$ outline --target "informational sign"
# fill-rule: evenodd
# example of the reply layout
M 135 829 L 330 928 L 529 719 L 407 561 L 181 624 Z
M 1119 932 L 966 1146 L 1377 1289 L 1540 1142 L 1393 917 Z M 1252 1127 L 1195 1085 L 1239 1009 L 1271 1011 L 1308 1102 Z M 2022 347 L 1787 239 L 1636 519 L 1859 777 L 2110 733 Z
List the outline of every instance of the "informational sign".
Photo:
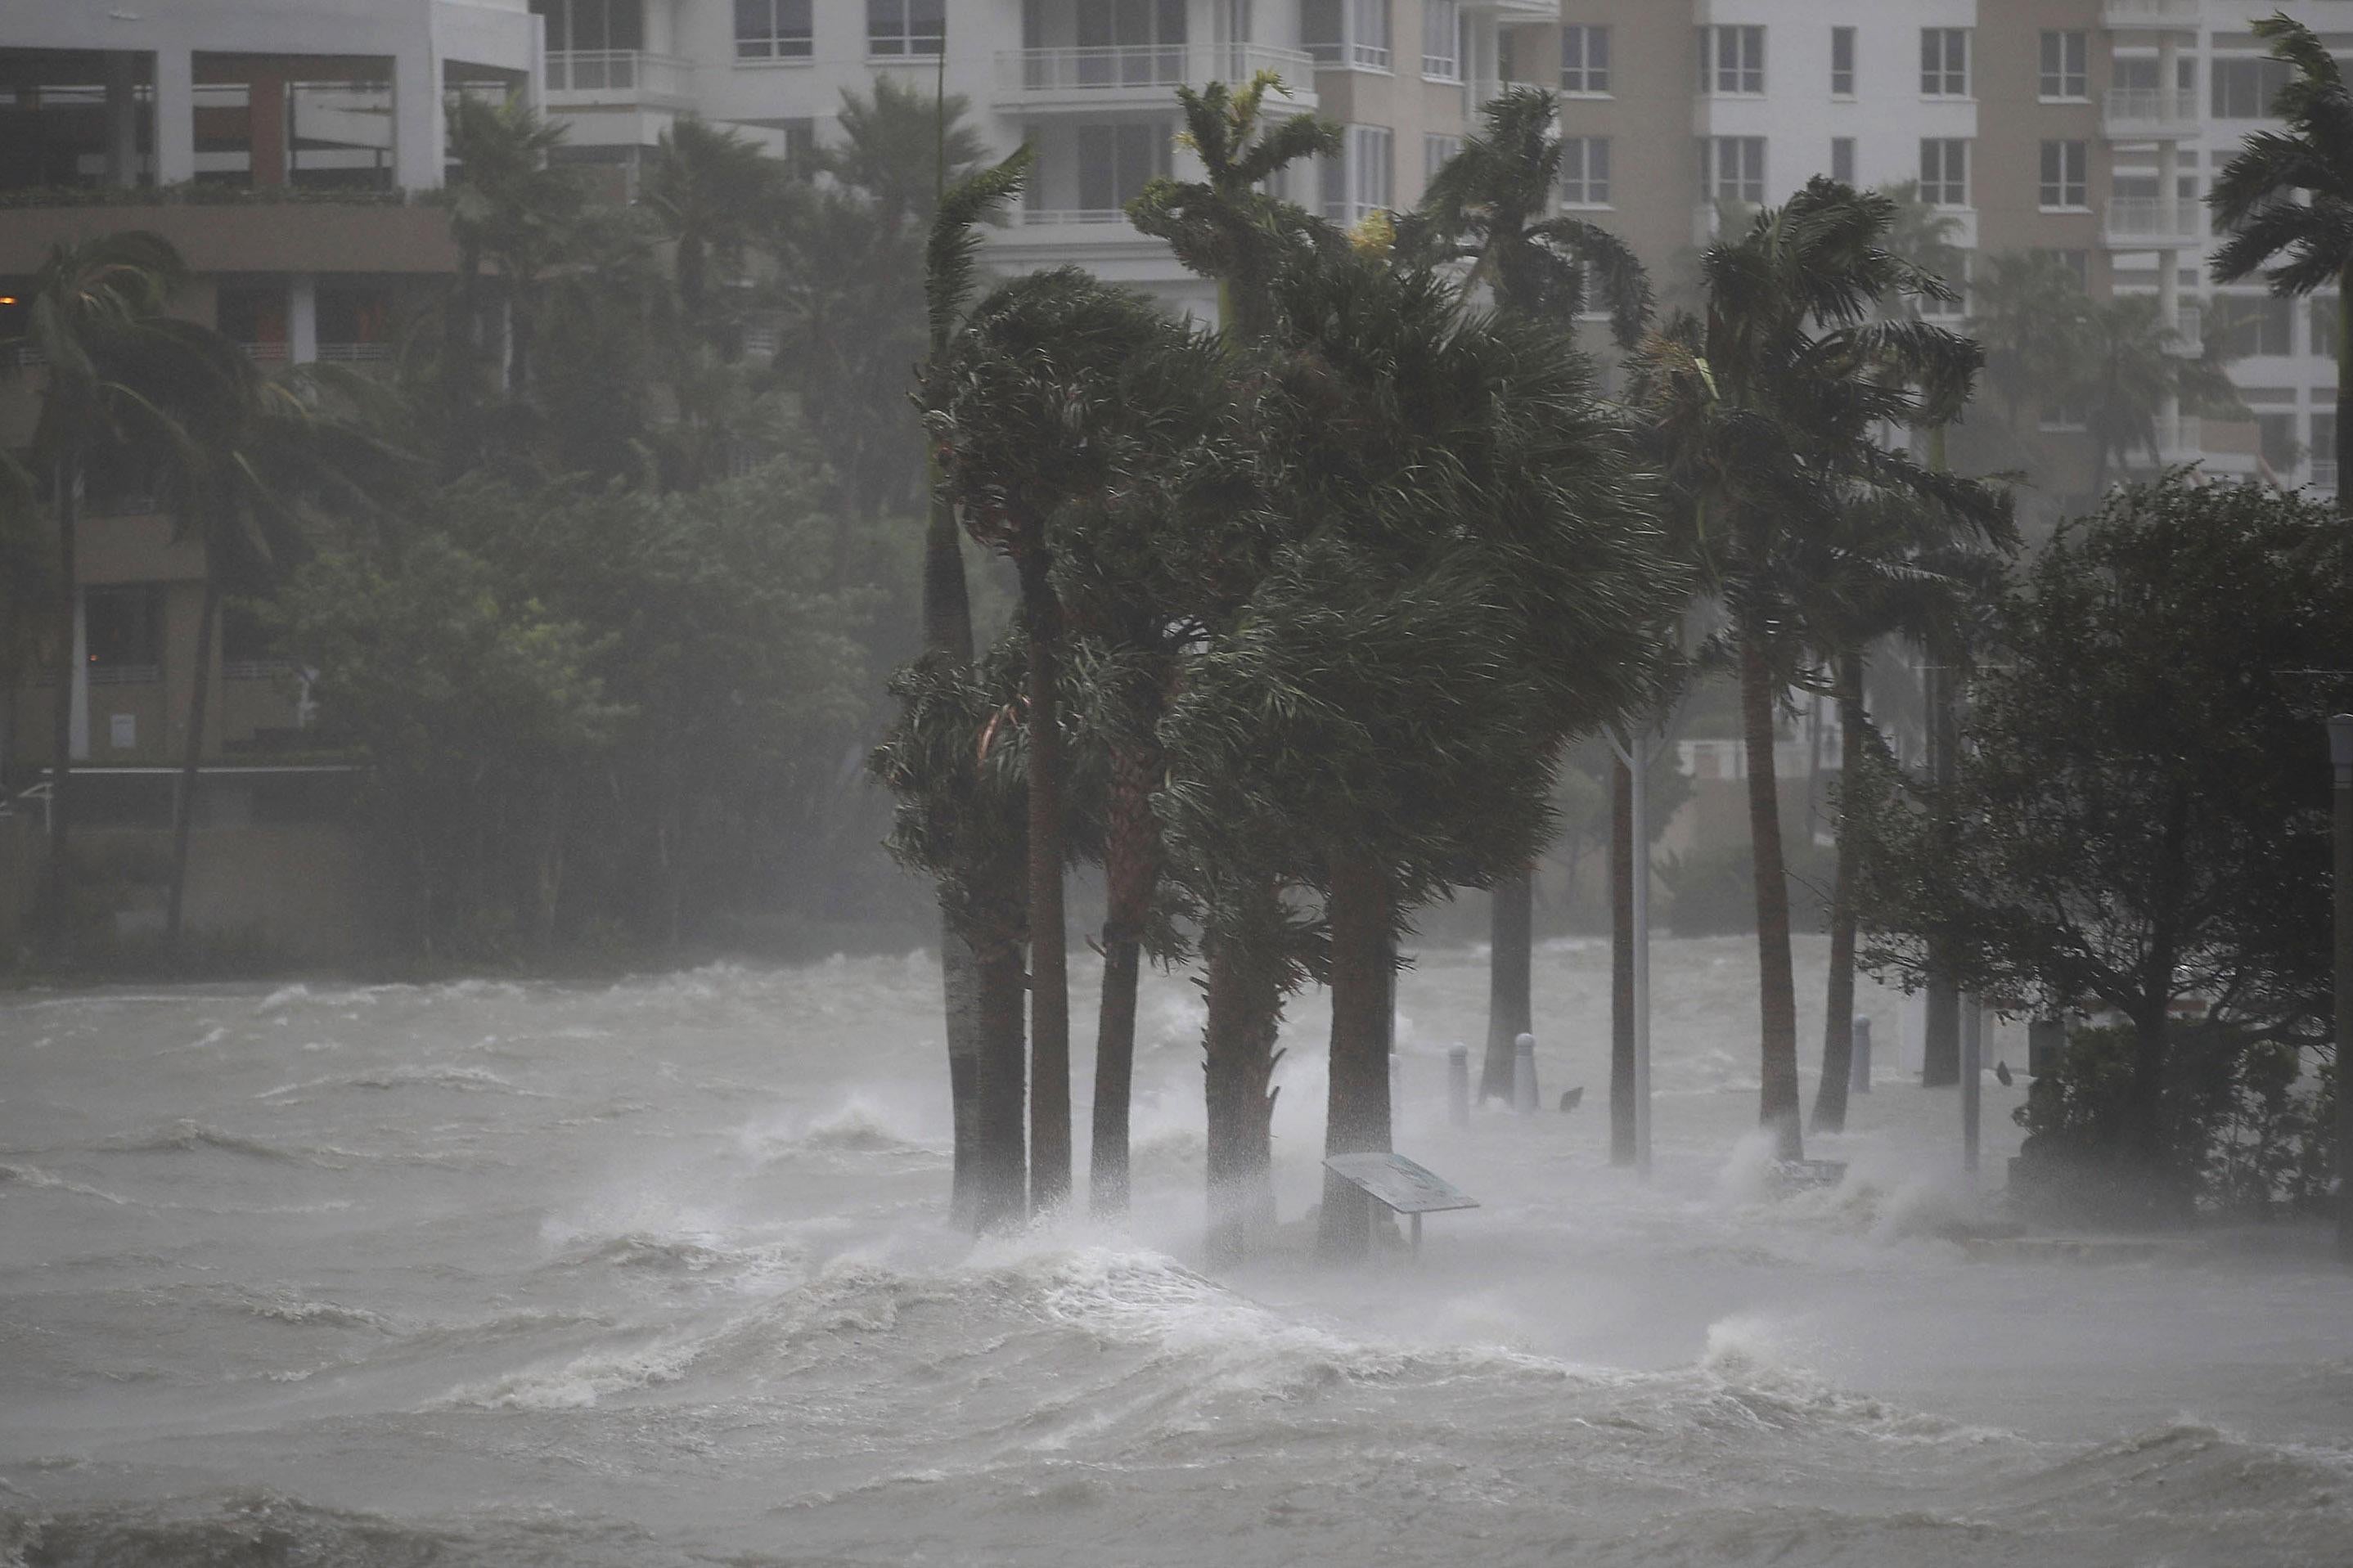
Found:
M 133 750 L 137 744 L 137 715 L 131 713 L 114 713 L 110 716 L 110 745 L 116 750 Z
M 1414 1214 L 1479 1207 L 1477 1201 L 1411 1160 L 1394 1152 L 1358 1152 L 1331 1156 L 1324 1162 L 1325 1167 L 1363 1190 L 1394 1212 Z

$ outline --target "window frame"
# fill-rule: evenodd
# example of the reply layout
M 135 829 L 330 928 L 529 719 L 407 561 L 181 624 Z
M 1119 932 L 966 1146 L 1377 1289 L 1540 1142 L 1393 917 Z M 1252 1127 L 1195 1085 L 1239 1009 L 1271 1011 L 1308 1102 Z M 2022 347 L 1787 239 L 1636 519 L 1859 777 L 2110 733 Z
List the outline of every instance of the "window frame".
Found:
M 2043 29 L 2041 33 L 2038 64 L 2038 100 L 2044 102 L 2089 102 L 2089 37 L 2085 31 L 2066 29 Z M 2071 43 L 2074 58 L 2071 68 L 2068 58 Z M 2066 90 L 2071 80 L 2075 89 Z M 2054 44 L 2057 61 L 2053 68 Z
M 1451 83 L 1462 82 L 1462 28 L 1460 0 L 1423 0 L 1423 32 L 1421 74 L 1426 80 Z M 1440 41 L 1437 25 L 1442 16 L 1445 19 L 1443 45 L 1451 52 L 1443 56 L 1430 53 L 1433 41 Z
M 732 11 L 735 65 L 807 64 L 813 58 L 814 26 L 814 0 L 733 0 Z M 765 32 L 746 35 L 744 25 L 746 8 L 765 10 L 767 19 Z M 800 20 L 797 37 L 786 34 L 784 16 L 790 7 L 797 7 Z M 763 47 L 748 48 L 754 42 Z
M 1852 186 L 1856 186 L 1857 150 L 1857 138 L 1851 136 L 1834 136 L 1831 140 L 1830 168 L 1831 176 L 1834 181 Z M 1845 166 L 1844 172 L 1841 173 L 1841 153 Z
M 1610 27 L 1607 25 L 1565 24 L 1561 30 L 1560 91 L 1565 95 L 1584 98 L 1612 97 Z M 1577 65 L 1570 66 L 1570 37 L 1577 38 Z M 1571 83 L 1572 70 L 1577 81 Z
M 867 0 L 867 58 L 870 62 L 892 62 L 911 60 L 936 61 L 944 54 L 948 7 L 946 0 Z M 937 8 L 938 33 L 916 32 L 918 6 L 927 9 Z M 896 11 L 896 33 L 881 31 L 884 12 Z M 918 47 L 926 42 L 933 47 Z
M 1830 77 L 1830 94 L 1833 99 L 1849 100 L 1856 97 L 1857 28 L 1852 26 L 1833 26 L 1831 30 L 1831 41 Z
M 1699 95 L 1706 97 L 1761 97 L 1766 94 L 1767 70 L 1766 26 L 1759 24 L 1703 24 L 1696 29 L 1699 35 Z M 1755 44 L 1753 60 L 1748 58 L 1750 43 Z M 1728 77 L 1736 84 L 1728 87 L 1721 85 Z
M 1609 136 L 1578 135 L 1561 137 L 1562 153 L 1557 188 L 1564 207 L 1577 209 L 1607 209 L 1612 207 Z M 1577 174 L 1573 182 L 1569 173 L 1573 149 Z M 1599 173 L 1594 170 L 1598 160 Z
M 1728 200 L 1750 205 L 1763 205 L 1766 183 L 1767 138 L 1762 136 L 1713 135 L 1699 138 L 1702 179 L 1701 200 L 1711 205 Z M 1754 169 L 1743 167 L 1735 171 L 1728 183 L 1725 175 L 1725 152 L 1729 149 L 1737 154 L 1736 161 L 1746 165 L 1747 152 L 1755 152 Z M 1729 191 L 1725 188 L 1727 183 L 1738 188 Z
M 1921 98 L 1942 101 L 1963 100 L 1972 98 L 1972 28 L 1937 26 L 1921 28 Z M 1952 58 L 1952 45 L 1958 44 L 1959 63 L 1957 69 Z M 1957 78 L 1959 85 L 1957 90 L 1952 84 Z M 1938 58 L 1932 61 L 1932 50 Z
M 1938 210 L 1966 210 L 1972 206 L 1969 178 L 1971 159 L 1968 138 L 1920 137 L 1919 189 L 1921 202 Z M 1932 178 L 1930 170 L 1931 150 L 1935 149 L 1937 172 Z M 1956 179 L 1950 161 L 1957 154 L 1959 169 Z M 1960 200 L 1947 199 L 1955 186 L 1958 186 Z
M 2038 203 L 2040 211 L 2071 213 L 2090 211 L 2088 197 L 2089 144 L 2085 140 L 2068 138 L 2049 138 L 2042 140 L 2038 174 Z M 2068 166 L 2071 153 L 2074 166 L 2071 181 Z M 2065 199 L 2072 187 L 2075 200 Z M 2055 153 L 2056 170 L 2052 167 Z

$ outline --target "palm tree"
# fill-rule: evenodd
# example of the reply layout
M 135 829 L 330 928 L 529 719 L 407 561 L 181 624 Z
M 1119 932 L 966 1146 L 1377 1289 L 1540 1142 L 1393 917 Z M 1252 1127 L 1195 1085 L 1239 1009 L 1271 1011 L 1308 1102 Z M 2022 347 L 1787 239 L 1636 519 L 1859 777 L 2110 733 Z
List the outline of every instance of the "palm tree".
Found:
M 673 247 L 673 278 L 680 306 L 691 331 L 709 332 L 717 329 L 710 277 L 712 261 L 739 258 L 776 192 L 782 167 L 740 133 L 687 116 L 662 133 L 643 178 L 639 199 L 658 216 Z
M 2194 413 L 2245 416 L 2246 410 L 2221 357 L 2229 345 L 2218 340 L 2203 356 L 2192 357 L 2175 351 L 2175 328 L 2159 319 L 2160 303 L 2155 295 L 2122 295 L 2093 304 L 2084 318 L 2073 378 L 2073 395 L 2085 412 L 2085 425 L 2094 449 L 2093 495 L 2105 494 L 2112 461 L 2142 450 L 2159 460 L 2162 446 L 2158 417 L 2168 402 Z
M 2339 290 L 2336 447 L 2341 457 L 2353 453 L 2353 339 L 2348 339 L 2345 300 L 2353 300 L 2353 97 L 2337 59 L 2316 34 L 2302 23 L 2277 13 L 2253 23 L 2253 30 L 2294 72 L 2272 109 L 2285 129 L 2251 132 L 2239 153 L 2216 178 L 2207 199 L 2229 232 L 2210 263 L 2216 282 L 2235 282 L 2263 268 L 2274 294 L 2295 297 L 2332 284 Z M 2340 487 L 2339 509 L 2353 508 L 2353 501 Z
M 1874 441 L 1877 426 L 1915 424 L 1964 401 L 1981 356 L 1969 341 L 1915 321 L 1873 316 L 1889 293 L 1953 297 L 1939 279 L 1884 248 L 1895 204 L 1818 177 L 1780 208 L 1760 213 L 1742 237 L 1713 246 L 1701 260 L 1705 318 L 1680 316 L 1647 345 L 1636 402 L 1645 410 L 1704 574 L 1725 602 L 1740 687 L 1758 926 L 1762 1123 L 1775 1131 L 1782 1158 L 1801 1156 L 1793 972 L 1775 755 L 1775 701 L 1794 677 L 1808 643 L 1800 614 L 1808 579 L 1807 540 L 1828 530 L 1859 487 L 1925 497 L 1968 512 L 2000 507 L 1983 487 L 1928 469 Z
M 1525 861 L 1546 826 L 1554 754 L 1567 736 L 1623 715 L 1647 693 L 1652 626 L 1683 581 L 1661 556 L 1626 439 L 1596 407 L 1588 366 L 1556 329 L 1461 312 L 1456 290 L 1432 275 L 1346 255 L 1296 262 L 1274 280 L 1272 331 L 1244 423 L 1266 471 L 1262 524 L 1272 546 L 1241 615 L 1218 628 L 1189 666 L 1168 716 L 1171 837 L 1192 858 L 1234 866 L 1242 879 L 1267 866 L 1324 892 L 1333 1015 L 1326 1153 L 1388 1147 L 1388 1022 L 1395 938 L 1410 910 L 1454 885 L 1482 885 Z M 1327 1182 L 1320 1243 L 1328 1255 L 1350 1256 L 1365 1245 L 1361 1194 Z
M 1013 889 L 993 884 L 982 870 L 947 856 L 935 869 L 943 879 L 943 966 L 955 1153 L 951 1215 L 971 1228 L 981 1229 L 1018 1217 L 1026 1202 L 1027 1159 L 1022 1119 L 1023 1044 L 1020 873 L 1008 867 Z M 974 286 L 978 247 L 976 226 L 1018 196 L 1031 157 L 1026 145 L 1003 161 L 959 181 L 942 194 L 929 232 L 925 260 L 927 375 L 943 369 Z M 926 450 L 928 506 L 922 585 L 923 646 L 926 658 L 952 670 L 969 666 L 975 654 L 970 603 L 955 509 L 941 480 L 936 450 Z M 960 775 L 966 772 L 961 751 L 951 751 L 945 762 Z M 987 836 L 972 834 L 958 842 L 979 847 Z M 877 109 L 886 101 L 878 81 Z M 949 889 L 964 888 L 952 903 Z
M 77 552 L 81 488 L 88 465 L 104 447 L 126 446 L 155 456 L 180 447 L 184 439 L 151 393 L 205 360 L 209 331 L 161 314 L 185 271 L 171 244 L 153 233 L 132 230 L 53 249 L 32 283 L 26 346 L 42 368 L 43 380 L 28 467 L 47 482 L 55 536 L 55 636 L 59 650 L 51 718 L 51 784 L 47 868 L 42 900 L 45 926 L 52 942 L 66 936 L 67 859 L 74 803 L 71 740 L 75 703 L 81 691 L 70 654 L 80 595 Z
M 1398 254 L 1429 264 L 1468 260 L 1472 280 L 1490 285 L 1500 310 L 1524 320 L 1547 320 L 1567 331 L 1586 307 L 1590 279 L 1610 310 L 1613 336 L 1621 349 L 1631 349 L 1648 325 L 1653 306 L 1647 275 L 1629 246 L 1598 225 L 1553 213 L 1566 147 L 1558 129 L 1558 103 L 1553 93 L 1516 85 L 1482 109 L 1482 129 L 1432 178 L 1419 212 L 1399 224 Z M 1514 1039 L 1532 1027 L 1533 872 L 1524 868 L 1499 880 L 1492 896 L 1490 1015 L 1479 1099 L 1511 1095 Z
M 1055 579 L 1073 510 L 1090 505 L 1136 471 L 1136 449 L 1151 444 L 1171 400 L 1166 382 L 1171 366 L 1187 358 L 1187 335 L 1145 296 L 1106 286 L 1073 268 L 1008 282 L 976 306 L 925 388 L 929 422 L 944 460 L 946 494 L 962 507 L 964 526 L 977 541 L 1006 554 L 1018 570 L 1027 649 L 1028 832 L 1031 1002 L 1031 1203 L 1039 1211 L 1060 1205 L 1069 1196 L 1071 1165 L 1067 936 L 1064 917 L 1064 723 L 1060 697 L 1066 610 Z
M 1239 90 L 1212 80 L 1198 94 L 1182 85 L 1176 89 L 1186 126 L 1178 140 L 1202 163 L 1207 178 L 1194 183 L 1155 178 L 1128 206 L 1128 216 L 1139 230 L 1166 239 L 1185 267 L 1218 282 L 1219 327 L 1240 341 L 1260 341 L 1273 328 L 1271 290 L 1286 255 L 1336 243 L 1337 235 L 1299 208 L 1265 189 L 1285 168 L 1303 158 L 1337 156 L 1343 135 L 1336 123 L 1303 113 L 1269 121 L 1263 106 L 1266 93 L 1288 94 L 1278 73 L 1263 70 Z
M 510 320 L 508 388 L 517 392 L 528 383 L 532 334 L 531 288 L 564 250 L 585 198 L 577 181 L 549 162 L 566 137 L 565 126 L 543 120 L 526 104 L 514 100 L 495 104 L 460 94 L 448 108 L 448 155 L 459 171 L 445 193 L 459 255 L 456 317 L 445 352 L 459 405 L 452 410 L 460 443 L 470 442 L 470 410 L 482 380 L 480 356 L 487 339 L 481 302 L 481 272 L 486 262 L 498 266 Z

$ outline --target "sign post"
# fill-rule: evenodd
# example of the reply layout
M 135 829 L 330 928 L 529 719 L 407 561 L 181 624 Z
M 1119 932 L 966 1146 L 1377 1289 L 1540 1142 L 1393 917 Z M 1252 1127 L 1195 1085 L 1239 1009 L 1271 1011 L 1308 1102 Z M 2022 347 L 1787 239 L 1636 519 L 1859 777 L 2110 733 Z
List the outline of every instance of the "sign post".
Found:
M 1477 1201 L 1413 1161 L 1394 1152 L 1367 1152 L 1333 1155 L 1324 1160 L 1324 1166 L 1394 1212 L 1410 1215 L 1412 1253 L 1419 1258 L 1421 1241 L 1421 1217 L 1424 1213 L 1480 1207 Z

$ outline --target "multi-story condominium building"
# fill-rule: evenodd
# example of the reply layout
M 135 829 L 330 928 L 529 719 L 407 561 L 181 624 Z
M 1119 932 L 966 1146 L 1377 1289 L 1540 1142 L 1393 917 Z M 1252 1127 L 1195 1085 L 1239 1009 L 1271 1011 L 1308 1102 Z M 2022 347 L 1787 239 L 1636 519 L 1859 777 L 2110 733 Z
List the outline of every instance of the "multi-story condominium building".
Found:
M 534 92 L 542 27 L 522 0 L 0 0 L 0 342 L 24 336 L 26 286 L 55 246 L 119 230 L 150 229 L 175 246 L 193 275 L 169 308 L 222 330 L 264 364 L 385 357 L 396 322 L 457 265 L 445 210 L 415 198 L 443 184 L 445 99 L 454 91 Z M 79 542 L 80 595 L 68 675 L 77 688 L 70 750 L 79 761 L 162 766 L 182 755 L 202 595 L 201 546 L 178 539 L 146 476 L 100 466 L 88 476 Z M 222 759 L 298 722 L 290 684 L 259 655 L 251 628 L 232 616 L 215 640 L 206 755 Z M 49 762 L 51 671 L 0 695 L 0 763 L 16 775 Z M 0 442 L 28 438 L 41 379 L 30 349 L 14 348 L 24 374 L 0 376 Z M 239 791 L 219 790 L 217 810 L 236 811 Z

